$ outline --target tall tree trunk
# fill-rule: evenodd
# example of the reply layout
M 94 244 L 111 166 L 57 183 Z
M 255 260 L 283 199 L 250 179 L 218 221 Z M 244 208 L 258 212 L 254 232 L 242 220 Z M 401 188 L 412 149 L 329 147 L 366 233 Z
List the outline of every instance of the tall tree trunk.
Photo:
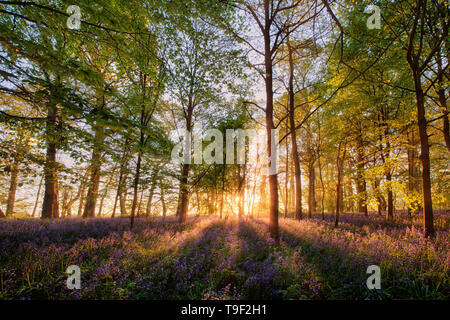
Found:
M 36 197 L 36 199 L 33 210 L 32 215 L 33 219 L 35 216 L 35 215 L 39 201 L 40 194 L 44 178 L 44 176 L 42 176 L 40 180 L 39 186 L 38 187 L 38 191 Z
M 320 180 L 321 184 L 322 193 L 321 202 L 321 212 L 322 220 L 326 219 L 325 218 L 324 211 L 325 190 L 325 188 L 323 179 L 322 168 L 321 164 L 320 155 L 318 155 L 318 159 L 319 175 Z
M 142 149 L 138 152 L 138 156 L 135 174 L 133 190 L 133 198 L 131 211 L 130 228 L 131 230 L 133 227 L 134 221 L 137 205 L 138 207 L 138 191 L 139 187 L 142 161 Z M 142 148 L 144 147 L 146 143 L 146 139 L 143 131 L 141 129 L 140 136 L 140 147 Z M 144 119 L 144 106 L 142 110 L 141 121 Z
M 201 213 L 201 207 L 200 196 L 200 192 L 196 192 L 197 208 L 197 215 L 198 217 Z M 208 195 L 207 195 L 208 197 L 210 196 Z M 208 201 L 209 203 L 209 200 Z
M 427 131 L 427 124 L 425 115 L 424 96 L 419 75 L 413 70 L 417 103 L 418 127 L 421 146 L 421 153 L 420 157 L 422 165 L 422 185 L 423 201 L 424 221 L 425 237 L 434 237 L 435 233 L 434 227 L 431 188 L 430 163 L 430 158 L 429 145 Z
M 58 196 L 57 191 L 57 164 L 56 159 L 58 134 L 57 133 L 57 125 L 56 121 L 57 117 L 57 107 L 54 102 L 49 103 L 46 124 L 46 158 L 44 166 L 44 175 L 45 179 L 44 190 L 44 195 L 41 218 L 53 218 L 56 214 Z
M 269 167 L 276 167 L 276 154 L 273 154 L 273 150 L 272 144 L 277 142 L 272 140 L 272 130 L 275 129 L 273 118 L 273 97 L 272 62 L 270 48 L 270 30 L 267 30 L 265 36 L 265 61 L 266 77 L 265 81 L 266 85 L 266 121 L 267 143 L 267 152 L 270 162 Z M 279 207 L 278 184 L 278 177 L 277 173 L 271 172 L 268 177 L 269 183 L 270 198 L 269 213 L 269 231 L 272 238 L 278 241 L 279 237 L 278 214 Z
M 386 218 L 389 220 L 392 220 L 393 218 L 393 213 L 394 209 L 393 204 L 393 200 L 392 181 L 392 174 L 390 168 L 387 172 L 386 176 L 386 180 L 388 187 L 388 195 L 387 200 L 388 198 L 387 205 L 387 214 Z
M 132 229 L 134 224 L 135 213 L 137 205 L 138 193 L 138 189 L 140 178 L 140 173 L 142 158 L 141 152 L 139 152 L 137 162 L 135 175 L 134 182 L 133 195 L 133 199 L 131 211 L 130 225 L 130 229 Z
M 53 212 L 54 215 L 53 218 L 58 218 L 60 215 L 59 204 L 59 181 L 57 180 L 55 184 L 56 201 L 54 201 L 54 205 Z
M 137 217 L 140 217 L 141 215 L 141 210 L 143 198 L 144 190 L 144 188 L 142 188 L 139 202 L 137 209 Z
M 321 146 L 322 142 L 321 137 L 322 139 L 321 132 L 320 118 L 318 115 L 318 140 L 317 155 L 319 174 L 319 178 L 320 178 L 322 194 L 321 201 L 321 210 L 322 220 L 325 220 L 324 209 L 325 192 L 325 188 L 323 178 L 321 160 Z
M 294 65 L 292 48 L 288 37 L 287 44 L 289 52 L 289 70 L 290 74 L 289 79 L 289 119 L 291 135 L 292 152 L 292 156 L 294 165 L 295 187 L 295 218 L 299 220 L 302 219 L 302 200 L 301 177 L 301 173 L 300 160 L 298 152 L 297 141 L 297 137 L 295 127 L 295 97 L 293 81 L 294 81 Z
M 362 129 L 360 126 L 357 141 L 357 181 L 358 203 L 358 212 L 363 213 L 367 218 L 368 214 L 367 201 L 366 184 L 366 180 L 364 177 L 365 162 L 364 161 L 364 145 L 362 135 Z
M 187 187 L 190 164 L 183 164 L 181 181 L 180 196 L 179 220 L 180 223 L 184 223 L 186 221 L 189 202 L 188 185 Z
M 95 125 L 95 131 L 94 142 L 91 160 L 90 179 L 88 190 L 86 197 L 86 201 L 83 213 L 83 218 L 88 218 L 95 217 L 96 203 L 98 196 L 100 181 L 101 169 L 102 155 L 103 145 L 105 138 L 104 128 L 101 121 L 97 121 Z M 97 106 L 98 110 L 102 110 L 105 104 L 105 100 L 104 95 L 97 95 Z
M 246 171 L 245 164 L 243 165 L 238 165 L 238 212 L 238 216 L 240 217 L 244 215 L 245 194 L 245 186 L 244 188 L 246 176 Z M 241 171 L 243 171 L 242 175 L 241 176 Z
M 444 138 L 448 151 L 450 152 L 450 130 L 449 117 L 449 113 L 447 105 L 447 99 L 445 93 L 445 85 L 443 73 L 444 73 L 442 66 L 442 60 L 440 52 L 437 56 L 436 60 L 438 68 L 438 76 L 437 74 L 438 82 L 437 84 L 438 88 L 436 91 L 438 95 L 439 101 L 440 106 L 442 111 L 443 132 Z
M 113 209 L 112 214 L 112 218 L 114 218 L 116 213 L 117 203 L 122 193 L 123 189 L 123 182 L 125 174 L 125 170 L 127 169 L 128 157 L 128 151 L 129 137 L 125 138 L 123 149 L 123 153 L 121 159 L 119 172 L 119 176 L 116 195 L 115 197 Z
M 266 175 L 262 175 L 262 180 L 260 186 L 260 200 L 258 206 L 257 218 L 258 218 L 264 214 L 262 214 L 267 208 L 267 192 L 266 187 L 267 187 L 266 183 L 266 179 L 267 179 Z
M 388 189 L 387 204 L 388 205 L 387 212 L 387 219 L 392 221 L 393 217 L 393 213 L 394 209 L 393 205 L 393 201 L 392 180 L 392 168 L 391 170 L 389 163 L 386 170 L 386 181 Z M 389 140 L 389 131 L 387 127 L 386 126 L 385 135 L 386 142 L 387 155 L 388 160 L 390 157 L 390 150 L 391 146 Z
M 341 158 L 342 141 L 339 142 L 337 159 L 336 163 L 337 167 L 337 175 L 336 196 L 336 206 L 335 223 L 335 227 L 337 227 L 339 222 L 340 216 L 340 212 L 342 208 L 342 201 L 343 203 L 342 194 L 342 177 L 343 167 L 345 159 L 346 149 L 346 140 L 344 143 L 343 149 L 344 149 L 342 157 Z
M 78 212 L 77 216 L 80 217 L 82 216 L 82 212 L 84 208 L 85 194 L 86 189 L 86 185 L 83 181 L 81 188 L 82 188 L 79 203 Z
M 115 172 L 113 171 L 108 181 L 105 185 L 104 187 L 104 191 L 101 197 L 98 214 L 99 217 L 103 216 L 102 215 L 103 208 L 104 202 L 106 198 L 108 191 L 110 185 L 114 176 Z
M 416 142 L 414 131 L 411 131 L 411 136 L 408 132 L 408 143 L 409 145 L 407 150 L 408 166 L 408 191 L 410 195 L 414 195 L 414 194 L 419 192 L 420 188 L 420 175 L 417 165 L 416 167 L 416 162 L 418 157 L 416 149 L 416 145 L 417 141 Z M 420 205 L 419 203 L 415 202 L 413 204 L 418 210 Z M 408 214 L 411 216 L 412 210 L 408 205 Z
M 423 201 L 424 223 L 424 233 L 426 237 L 435 237 L 431 190 L 430 163 L 430 157 L 429 144 L 427 132 L 427 122 L 425 112 L 424 92 L 423 92 L 421 80 L 422 72 L 420 65 L 422 63 L 419 57 L 421 53 L 422 45 L 419 46 L 418 53 L 414 55 L 414 51 L 416 46 L 415 39 L 418 29 L 419 20 L 420 22 L 421 20 L 422 28 L 419 27 L 420 36 L 420 41 L 423 42 L 423 27 L 425 23 L 426 1 L 419 0 L 416 10 L 416 14 L 412 29 L 409 35 L 409 43 L 407 53 L 407 60 L 413 76 L 416 97 L 417 113 L 418 127 L 421 151 L 420 158 L 422 166 L 422 187 Z M 448 29 L 443 32 L 448 33 Z
M 220 213 L 220 219 L 224 218 L 223 217 L 224 198 L 225 188 L 225 164 L 222 169 L 222 178 L 221 195 Z
M 146 217 L 151 216 L 152 206 L 152 202 L 154 194 L 155 186 L 153 183 L 150 189 L 149 194 L 147 201 L 146 212 Z
M 163 221 L 165 220 L 167 213 L 167 209 L 165 199 L 164 188 L 165 187 L 161 186 L 161 193 L 160 197 L 162 206 L 163 216 Z
M 184 161 L 182 168 L 182 176 L 180 182 L 180 187 L 179 206 L 178 210 L 179 214 L 178 218 L 180 223 L 184 223 L 186 221 L 189 204 L 189 195 L 188 182 L 190 167 L 190 161 Z M 186 115 L 186 128 L 189 135 L 192 133 L 192 121 L 194 106 L 193 101 L 193 97 L 189 95 L 188 108 Z M 190 156 L 191 147 L 190 142 L 191 141 L 190 137 L 184 137 L 187 138 L 185 142 L 186 144 L 185 148 L 186 148 L 185 152 L 189 158 Z
M 62 204 L 61 217 L 64 218 L 67 216 L 67 207 L 70 195 L 70 192 L 68 188 L 63 188 L 63 190 L 62 195 L 63 193 L 62 200 Z
M 285 187 L 285 218 L 289 217 L 288 216 L 289 202 L 289 147 L 288 138 L 286 138 L 286 159 Z M 287 129 L 288 131 L 288 127 L 287 125 Z
M 311 162 L 308 166 L 309 185 L 308 188 L 308 214 L 309 218 L 311 218 L 313 213 L 316 211 L 316 207 L 315 186 L 315 173 L 314 162 Z
M 127 206 L 126 208 L 127 200 L 127 191 L 128 193 L 126 186 L 125 188 L 125 192 L 120 194 L 119 199 L 120 209 L 120 213 L 122 217 L 126 216 L 127 214 Z
M 19 167 L 20 163 L 16 160 L 12 165 L 10 175 L 10 183 L 8 195 L 7 202 L 6 216 L 12 216 L 14 212 L 14 207 L 16 195 L 18 180 Z

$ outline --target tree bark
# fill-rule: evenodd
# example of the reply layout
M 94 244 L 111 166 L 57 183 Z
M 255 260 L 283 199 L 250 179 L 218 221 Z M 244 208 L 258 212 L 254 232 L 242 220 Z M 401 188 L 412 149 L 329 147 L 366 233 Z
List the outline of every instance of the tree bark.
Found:
M 16 196 L 18 180 L 19 167 L 20 163 L 16 160 L 13 164 L 11 168 L 10 177 L 10 183 L 7 202 L 6 216 L 12 216 L 14 212 L 14 207 Z
M 439 79 L 437 84 L 438 88 L 436 91 L 438 95 L 440 107 L 441 107 L 442 113 L 443 130 L 442 130 L 447 149 L 450 153 L 450 134 L 449 113 L 447 105 L 447 99 L 445 93 L 445 84 L 443 74 L 444 72 L 442 66 L 442 60 L 440 52 L 436 59 L 438 70 L 437 78 Z
M 189 204 L 189 197 L 188 180 L 190 168 L 190 161 L 185 161 L 182 167 L 182 175 L 180 181 L 180 189 L 179 206 L 178 210 L 179 214 L 179 223 L 183 223 L 186 221 Z M 192 131 L 192 120 L 194 107 L 193 98 L 192 96 L 189 96 L 188 109 L 186 113 L 186 126 L 189 136 Z M 190 137 L 185 141 L 186 145 L 186 151 L 188 155 L 190 157 L 191 146 L 190 145 Z
M 335 227 L 337 227 L 339 223 L 340 215 L 340 211 L 342 207 L 342 174 L 346 151 L 346 140 L 344 143 L 344 149 L 342 157 L 340 156 L 341 152 L 342 145 L 342 141 L 339 142 L 338 151 L 336 164 L 337 166 L 337 175 L 336 196 L 336 206 L 335 223 Z
M 270 29 L 266 21 L 266 31 L 264 35 L 265 49 L 265 64 L 266 76 L 265 80 L 266 90 L 266 121 L 267 143 L 267 153 L 271 163 L 267 166 L 274 166 L 274 161 L 276 161 L 276 155 L 272 154 L 272 129 L 275 129 L 273 118 L 273 81 L 272 77 L 273 73 L 272 58 L 270 40 Z M 279 207 L 278 186 L 278 175 L 272 172 L 268 177 L 269 183 L 270 198 L 269 215 L 269 231 L 272 238 L 278 241 L 279 237 L 278 214 Z M 265 4 L 266 20 L 269 20 L 269 1 L 265 0 Z
M 364 145 L 362 135 L 362 129 L 360 126 L 360 129 L 357 140 L 357 181 L 358 203 L 358 212 L 364 214 L 367 218 L 368 214 L 367 201 L 366 185 L 366 181 L 364 177 L 365 164 L 364 159 Z
M 167 209 L 165 199 L 164 191 L 164 187 L 161 186 L 161 193 L 160 197 L 162 206 L 163 216 L 163 220 L 165 220 L 167 213 Z
M 421 146 L 421 153 L 420 157 L 422 165 L 422 185 L 423 201 L 424 221 L 425 237 L 434 237 L 435 235 L 433 216 L 431 189 L 430 162 L 430 158 L 429 145 L 427 131 L 427 124 L 425 115 L 424 96 L 419 75 L 413 72 L 415 76 L 414 77 L 416 95 L 417 105 L 418 127 Z
M 408 166 L 408 192 L 412 195 L 419 192 L 420 188 L 420 174 L 417 166 L 416 165 L 417 157 L 418 157 L 416 149 L 416 145 L 417 141 L 416 142 L 414 131 L 412 131 L 410 136 L 408 132 L 408 143 L 409 145 L 407 150 Z M 408 206 L 408 214 L 411 215 L 412 211 L 412 207 Z M 413 205 L 418 209 L 420 204 L 415 202 Z
M 36 197 L 36 199 L 33 210 L 32 215 L 33 219 L 35 216 L 35 215 L 39 201 L 40 194 L 44 178 L 44 176 L 42 176 L 40 180 L 40 181 L 37 194 Z
M 137 205 L 138 193 L 138 189 L 140 178 L 140 173 L 142 157 L 141 153 L 139 151 L 138 156 L 138 158 L 136 167 L 136 171 L 134 180 L 133 197 L 132 207 L 131 211 L 130 226 L 130 230 L 133 229 L 135 214 L 136 207 Z
M 95 217 L 96 202 L 98 197 L 99 188 L 101 171 L 102 155 L 103 145 L 105 138 L 104 128 L 101 121 L 97 121 L 95 125 L 95 131 L 94 142 L 91 160 L 90 179 L 83 215 L 84 218 L 90 218 Z M 105 103 L 105 99 L 103 95 L 97 97 L 97 106 L 98 110 L 103 110 Z
M 286 156 L 285 183 L 285 218 L 289 217 L 288 216 L 289 202 L 289 147 L 288 138 L 286 138 Z
M 308 167 L 308 177 L 309 181 L 308 192 L 308 214 L 309 218 L 311 218 L 313 213 L 316 211 L 316 206 L 315 185 L 315 173 L 314 162 L 311 162 Z
M 151 215 L 152 206 L 152 202 L 154 194 L 155 187 L 155 183 L 152 182 L 152 184 L 150 188 L 148 199 L 147 198 L 146 215 L 147 217 Z
M 245 192 L 244 184 L 245 184 L 246 175 L 246 171 L 245 164 L 243 165 L 237 165 L 238 169 L 238 216 L 240 217 L 244 215 Z M 241 171 L 243 171 L 242 175 Z
M 125 175 L 125 170 L 127 169 L 128 159 L 128 149 L 129 139 L 125 137 L 123 149 L 123 153 L 121 159 L 120 167 L 119 172 L 119 176 L 116 195 L 115 197 L 113 209 L 111 218 L 114 218 L 116 213 L 117 203 L 121 197 L 121 196 L 123 189 L 123 182 Z M 122 200 L 121 203 L 122 205 Z
M 301 174 L 300 159 L 298 154 L 297 137 L 295 126 L 295 97 L 293 81 L 294 81 L 294 74 L 293 51 L 288 37 L 287 44 L 289 52 L 289 70 L 290 74 L 289 79 L 289 119 L 291 135 L 292 152 L 292 156 L 294 165 L 295 187 L 295 218 L 299 220 L 302 219 L 302 199 L 301 178 Z
M 57 107 L 54 102 L 49 103 L 46 124 L 46 144 L 47 148 L 46 153 L 46 160 L 44 166 L 44 175 L 45 179 L 44 190 L 44 196 L 41 217 L 45 219 L 52 218 L 57 216 L 57 204 L 58 200 L 57 187 L 57 164 L 56 160 L 57 146 L 57 125 L 56 121 L 57 117 Z
M 225 164 L 222 169 L 222 179 L 221 196 L 220 213 L 220 219 L 224 218 L 223 217 L 224 198 L 225 188 Z
M 421 153 L 420 158 L 422 166 L 422 187 L 423 201 L 424 223 L 424 233 L 425 237 L 434 237 L 435 235 L 433 216 L 431 189 L 430 162 L 430 157 L 429 144 L 427 130 L 427 122 L 425 114 L 425 110 L 424 93 L 422 87 L 421 79 L 423 71 L 420 66 L 421 60 L 419 57 L 421 54 L 422 45 L 420 45 L 417 53 L 413 54 L 416 47 L 415 39 L 419 27 L 420 37 L 420 42 L 422 44 L 424 32 L 423 27 L 425 23 L 426 1 L 419 0 L 417 4 L 416 13 L 411 32 L 409 34 L 409 43 L 407 51 L 407 60 L 412 72 L 415 90 L 417 111 L 418 129 L 420 140 Z M 422 28 L 418 25 L 420 20 Z M 448 33 L 448 29 L 443 33 Z

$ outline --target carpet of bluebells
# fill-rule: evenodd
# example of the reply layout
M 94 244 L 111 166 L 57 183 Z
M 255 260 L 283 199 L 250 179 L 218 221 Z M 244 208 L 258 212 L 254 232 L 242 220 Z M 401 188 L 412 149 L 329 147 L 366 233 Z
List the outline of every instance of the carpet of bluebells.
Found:
M 427 240 L 422 236 L 421 217 L 397 216 L 394 222 L 386 222 L 382 216 L 343 215 L 339 228 L 334 228 L 332 215 L 323 220 L 319 217 L 300 221 L 289 219 L 280 219 L 280 240 L 277 244 L 268 235 L 268 221 L 263 219 L 231 218 L 224 220 L 206 217 L 190 218 L 182 226 L 173 219 L 159 220 L 137 219 L 133 232 L 129 230 L 129 220 L 122 218 L 98 218 L 86 220 L 75 218 L 48 221 L 37 219 L 0 221 L 0 299 L 450 299 L 449 267 L 450 263 L 449 236 L 450 216 L 447 212 L 435 216 L 437 234 L 435 240 Z M 81 290 L 69 290 L 66 285 L 67 275 L 65 271 L 69 265 L 78 265 L 81 269 Z M 381 267 L 381 290 L 367 290 L 367 266 L 374 264 Z

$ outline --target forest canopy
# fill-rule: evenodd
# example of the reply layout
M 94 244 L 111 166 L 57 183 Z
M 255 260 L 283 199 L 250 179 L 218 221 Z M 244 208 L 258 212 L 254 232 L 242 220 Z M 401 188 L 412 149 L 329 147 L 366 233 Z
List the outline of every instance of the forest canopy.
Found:
M 385 1 L 269 0 L 180 1 L 176 0 L 102 1 L 77 0 L 75 4 L 70 1 L 0 1 L 0 180 L 0 213 L 6 217 L 37 217 L 46 218 L 131 216 L 131 228 L 135 217 L 177 216 L 182 223 L 191 215 L 268 217 L 271 236 L 278 239 L 278 216 L 302 218 L 332 214 L 337 227 L 341 213 L 376 213 L 391 221 L 400 212 L 423 215 L 425 236 L 434 236 L 433 212 L 450 208 L 449 152 L 450 146 L 448 105 L 449 89 L 448 1 Z M 191 136 L 203 137 L 210 128 L 222 132 L 224 150 L 212 152 L 236 152 L 225 142 L 226 130 L 258 130 L 268 136 L 276 129 L 278 140 L 267 138 L 267 155 L 272 158 L 277 148 L 277 174 L 266 174 L 267 161 L 259 159 L 250 163 L 174 163 L 171 158 L 173 148 L 182 141 L 182 136 L 173 133 L 185 129 Z M 201 150 L 211 150 L 212 136 L 200 143 Z M 189 144 L 188 158 L 195 148 Z

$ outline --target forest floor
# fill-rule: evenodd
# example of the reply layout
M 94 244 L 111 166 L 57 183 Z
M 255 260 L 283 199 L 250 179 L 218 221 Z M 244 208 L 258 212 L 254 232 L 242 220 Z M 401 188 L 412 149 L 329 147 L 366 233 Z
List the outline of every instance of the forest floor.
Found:
M 98 218 L 86 220 L 75 218 L 47 221 L 39 219 L 0 220 L 0 299 L 390 299 L 450 299 L 449 267 L 450 263 L 449 236 L 450 216 L 447 212 L 435 215 L 437 237 L 432 241 L 423 238 L 421 230 L 422 217 L 399 216 L 392 222 L 386 222 L 382 216 L 371 215 L 367 218 L 361 215 L 349 214 L 343 215 L 339 227 L 334 229 L 332 215 L 327 215 L 324 222 L 319 216 L 299 221 L 288 219 L 280 219 L 280 243 L 276 243 L 269 237 L 267 219 L 231 218 L 222 220 L 210 217 L 190 217 L 186 223 L 180 226 L 173 217 L 165 220 L 138 218 L 134 230 L 129 232 L 129 220 L 125 218 Z M 68 265 L 78 265 L 81 269 L 81 289 L 69 290 L 66 285 Z M 368 290 L 366 283 L 369 276 L 366 272 L 369 265 L 378 265 L 381 270 L 381 290 Z

